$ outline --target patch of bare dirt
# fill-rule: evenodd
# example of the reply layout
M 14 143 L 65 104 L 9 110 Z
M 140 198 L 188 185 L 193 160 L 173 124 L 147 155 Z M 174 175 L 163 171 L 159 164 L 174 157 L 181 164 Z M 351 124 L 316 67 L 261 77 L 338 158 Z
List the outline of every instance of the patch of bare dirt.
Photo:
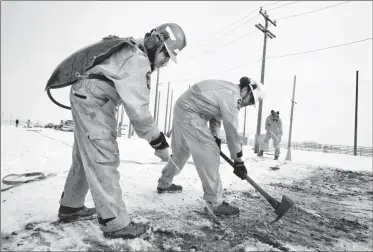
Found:
M 141 251 L 243 251 L 247 250 L 274 251 L 280 251 L 309 250 L 313 251 L 348 250 L 370 251 L 373 245 L 372 240 L 373 231 L 372 190 L 373 177 L 371 173 L 362 173 L 321 168 L 316 168 L 311 177 L 303 180 L 287 183 L 273 183 L 263 187 L 268 193 L 278 200 L 285 194 L 295 202 L 294 207 L 278 222 L 272 225 L 267 224 L 275 218 L 274 210 L 265 199 L 248 184 L 248 189 L 244 191 L 236 191 L 224 190 L 225 196 L 230 203 L 240 206 L 241 211 L 239 216 L 221 218 L 223 225 L 217 225 L 208 218 L 194 212 L 193 209 L 200 209 L 201 205 L 189 207 L 180 206 L 180 211 L 172 214 L 160 212 L 141 212 L 135 213 L 152 222 L 152 234 L 139 245 Z M 76 243 L 59 248 L 66 250 L 105 251 L 110 250 L 134 251 L 133 245 L 120 239 L 110 240 L 104 239 L 100 232 L 95 233 L 93 229 L 97 229 L 97 220 L 85 220 L 74 223 L 65 224 L 41 222 L 37 223 L 28 223 L 22 231 L 10 234 L 1 234 L 2 250 L 23 250 L 35 248 L 46 250 L 54 248 L 56 244 L 65 242 L 76 234 Z

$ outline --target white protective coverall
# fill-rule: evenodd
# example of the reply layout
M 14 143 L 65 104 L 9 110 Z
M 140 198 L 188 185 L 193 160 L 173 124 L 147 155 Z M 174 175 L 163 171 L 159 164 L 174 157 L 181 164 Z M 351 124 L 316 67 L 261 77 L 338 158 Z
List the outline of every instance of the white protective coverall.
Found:
M 107 81 L 96 79 L 80 79 L 72 86 L 70 96 L 71 108 L 74 124 L 74 143 L 72 157 L 73 162 L 64 187 L 64 192 L 60 200 L 60 205 L 77 208 L 83 206 L 89 188 L 99 217 L 100 229 L 104 232 L 117 231 L 127 226 L 130 222 L 126 206 L 122 198 L 122 191 L 119 183 L 120 175 L 118 171 L 119 161 L 119 152 L 116 137 L 116 107 L 122 98 L 128 116 L 138 136 L 150 142 L 158 137 L 160 133 L 149 110 L 149 98 L 148 77 L 151 69 L 149 60 L 145 54 L 136 47 L 128 45 L 88 71 L 86 73 L 103 74 L 113 81 L 114 85 Z
M 222 119 L 226 134 L 227 142 L 230 153 L 232 159 L 239 159 L 242 155 L 242 145 L 238 131 L 238 122 L 239 104 L 241 100 L 239 85 L 220 80 L 205 80 L 194 85 L 181 95 L 176 102 L 173 113 L 173 119 L 171 147 L 173 153 L 171 159 L 162 171 L 162 175 L 159 181 L 158 187 L 165 188 L 171 185 L 174 176 L 178 174 L 184 166 L 191 154 L 201 181 L 204 192 L 203 198 L 214 206 L 220 205 L 223 201 L 222 196 L 222 185 L 219 172 L 220 160 L 219 162 L 220 153 L 219 148 L 215 141 L 214 136 L 219 137 L 219 133 Z
M 279 156 L 280 154 L 280 149 L 279 144 L 280 144 L 283 133 L 282 122 L 280 118 L 276 114 L 275 116 L 269 115 L 266 119 L 265 125 L 265 129 L 267 130 L 264 140 L 261 142 L 260 146 L 260 150 L 264 150 L 264 146 L 268 144 L 269 140 L 272 139 L 274 148 L 275 148 L 275 156 Z

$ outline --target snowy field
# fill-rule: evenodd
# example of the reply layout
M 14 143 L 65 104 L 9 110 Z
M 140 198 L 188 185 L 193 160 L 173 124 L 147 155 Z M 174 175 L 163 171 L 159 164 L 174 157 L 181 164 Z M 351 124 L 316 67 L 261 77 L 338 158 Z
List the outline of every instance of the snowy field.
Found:
M 284 194 L 290 197 L 296 204 L 280 221 L 272 225 L 267 224 L 276 217 L 269 203 L 248 183 L 237 178 L 232 172 L 232 168 L 222 158 L 220 171 L 226 199 L 233 204 L 238 205 L 241 210 L 240 216 L 222 218 L 222 225 L 216 225 L 208 218 L 203 217 L 193 211 L 202 209 L 203 205 L 201 184 L 191 158 L 173 183 L 182 185 L 184 189 L 181 194 L 166 194 L 158 195 L 156 191 L 157 181 L 165 164 L 153 155 L 154 151 L 147 142 L 136 137 L 129 139 L 125 136 L 118 138 L 121 164 L 119 168 L 124 200 L 132 217 L 139 221 L 151 221 L 153 233 L 148 238 L 128 240 L 117 239 L 109 240 L 104 238 L 95 219 L 66 224 L 56 223 L 60 197 L 71 163 L 71 155 L 73 140 L 73 133 L 40 128 L 16 128 L 12 126 L 2 126 L 1 131 L 1 178 L 9 174 L 17 174 L 29 172 L 42 172 L 50 176 L 43 180 L 20 185 L 1 192 L 1 251 L 59 251 L 63 250 L 84 251 L 116 250 L 127 251 L 269 251 L 318 251 L 322 250 L 371 251 L 373 245 L 372 220 L 373 216 L 372 205 L 373 189 L 372 158 L 338 154 L 330 154 L 318 152 L 292 151 L 292 161 L 284 162 L 287 150 L 282 150 L 280 161 L 273 161 L 273 154 L 261 159 L 254 154 L 250 147 L 245 147 L 243 153 L 249 176 L 271 195 L 279 201 Z M 86 206 L 93 207 L 93 202 L 89 192 L 86 201 Z M 271 170 L 269 166 L 280 165 L 280 170 Z M 223 144 L 222 150 L 228 155 L 228 148 Z M 0 188 L 5 189 L 10 186 L 2 184 Z

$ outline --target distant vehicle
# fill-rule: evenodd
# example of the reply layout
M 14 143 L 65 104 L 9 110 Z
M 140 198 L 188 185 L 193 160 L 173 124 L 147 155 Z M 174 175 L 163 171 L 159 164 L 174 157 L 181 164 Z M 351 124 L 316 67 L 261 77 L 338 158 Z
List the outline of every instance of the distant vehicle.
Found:
M 45 125 L 44 128 L 54 128 L 54 126 L 57 126 L 52 123 L 49 123 Z
M 74 131 L 74 127 L 73 120 L 68 120 L 64 121 L 62 126 L 60 128 L 61 131 L 65 131 L 70 132 Z
M 67 120 L 63 123 L 65 123 L 65 125 L 73 125 L 73 123 L 74 125 L 73 120 Z
M 74 130 L 74 126 L 72 125 L 65 125 L 61 127 L 60 130 L 62 131 L 73 132 Z

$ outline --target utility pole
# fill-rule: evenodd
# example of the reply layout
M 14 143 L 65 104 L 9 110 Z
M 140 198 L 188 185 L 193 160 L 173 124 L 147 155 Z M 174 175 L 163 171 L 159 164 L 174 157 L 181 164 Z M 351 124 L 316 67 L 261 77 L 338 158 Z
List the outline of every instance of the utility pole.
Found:
M 168 110 L 169 94 L 170 82 L 168 82 L 167 98 L 166 104 L 165 117 L 164 130 L 164 134 L 168 133 L 167 132 L 166 129 L 167 131 L 167 124 L 168 114 Z
M 157 112 L 157 105 L 158 93 L 159 77 L 159 67 L 157 70 L 157 76 L 156 89 L 155 96 L 154 111 L 154 119 L 156 118 Z
M 356 157 L 357 153 L 357 133 L 358 115 L 358 83 L 359 71 L 356 71 L 356 92 L 355 109 L 355 121 L 354 138 L 354 154 Z
M 264 39 L 263 52 L 262 61 L 261 78 L 261 82 L 264 86 L 264 81 L 265 63 L 266 53 L 267 37 L 271 38 L 272 39 L 276 37 L 273 33 L 268 30 L 268 22 L 269 22 L 275 26 L 277 26 L 276 21 L 272 21 L 268 16 L 266 10 L 263 14 L 262 9 L 262 7 L 259 12 L 264 18 L 265 20 L 265 27 L 263 27 L 260 23 L 255 25 L 256 29 L 257 28 L 264 33 Z M 259 142 L 258 140 L 260 135 L 261 129 L 262 111 L 263 103 L 263 99 L 259 101 L 258 117 L 257 122 L 257 127 L 255 139 L 255 153 L 259 153 Z
M 158 127 L 159 112 L 160 100 L 160 96 L 161 94 L 159 90 L 158 94 L 158 98 L 159 96 L 157 107 L 158 107 L 157 110 L 156 121 Z
M 172 109 L 173 97 L 173 90 L 172 88 L 171 97 L 170 107 L 169 120 L 168 127 L 168 131 L 169 131 L 172 129 L 170 128 L 171 126 Z
M 293 116 L 293 112 L 294 104 L 296 104 L 295 99 L 294 101 L 295 94 L 296 80 L 296 76 L 294 76 L 293 91 L 292 98 L 291 102 L 292 101 L 291 111 L 290 122 L 289 130 L 288 145 L 287 154 L 285 160 L 287 160 L 291 161 L 291 140 L 292 128 Z

